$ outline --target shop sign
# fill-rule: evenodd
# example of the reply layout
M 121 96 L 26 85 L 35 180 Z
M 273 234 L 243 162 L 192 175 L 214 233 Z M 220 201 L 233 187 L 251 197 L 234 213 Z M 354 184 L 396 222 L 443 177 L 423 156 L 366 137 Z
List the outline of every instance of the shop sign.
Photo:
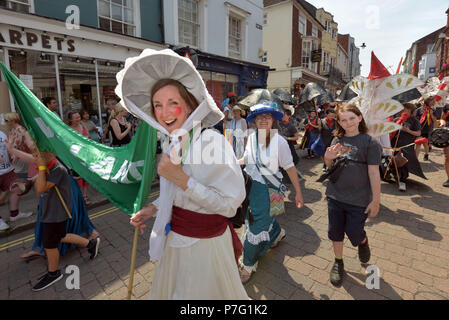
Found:
M 19 77 L 22 82 L 31 90 L 33 90 L 33 76 L 31 75 L 20 74 Z
M 62 51 L 65 49 L 69 52 L 75 52 L 75 40 L 71 39 L 66 39 L 63 37 L 51 36 L 47 34 L 38 34 L 30 31 L 24 32 L 12 29 L 4 30 L 0 30 L 0 43 L 21 46 L 25 48 L 31 48 L 35 47 L 37 50 L 42 49 Z M 6 39 L 10 40 L 7 43 Z
M 310 53 L 312 53 L 312 60 L 313 64 L 315 62 L 321 62 L 321 60 L 322 50 L 320 49 L 316 50 L 314 50 Z

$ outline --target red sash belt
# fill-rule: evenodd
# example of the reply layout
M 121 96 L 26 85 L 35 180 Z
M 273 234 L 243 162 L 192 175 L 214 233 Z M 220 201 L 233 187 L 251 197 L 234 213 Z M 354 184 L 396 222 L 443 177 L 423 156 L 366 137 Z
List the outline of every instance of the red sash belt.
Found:
M 243 249 L 243 246 L 234 229 L 231 221 L 227 218 L 221 215 L 215 214 L 202 214 L 174 206 L 173 205 L 171 223 L 171 230 L 184 236 L 203 239 L 216 237 L 222 235 L 226 230 L 226 226 L 230 228 L 234 253 L 237 264 L 238 264 L 238 259 L 242 253 Z

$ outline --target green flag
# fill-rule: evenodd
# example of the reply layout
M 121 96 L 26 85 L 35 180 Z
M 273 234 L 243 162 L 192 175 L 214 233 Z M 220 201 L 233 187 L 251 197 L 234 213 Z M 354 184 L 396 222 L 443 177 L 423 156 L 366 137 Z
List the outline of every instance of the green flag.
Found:
M 48 109 L 16 76 L 0 63 L 1 68 L 10 91 L 14 99 L 17 111 L 20 115 L 28 131 L 35 141 L 40 150 L 53 153 L 69 167 L 75 171 L 117 207 L 130 215 L 140 210 L 147 200 L 155 174 L 156 141 L 157 137 L 156 130 L 144 122 L 140 124 L 136 134 L 128 145 L 120 147 L 109 147 L 96 142 L 80 134 L 61 121 L 59 117 Z

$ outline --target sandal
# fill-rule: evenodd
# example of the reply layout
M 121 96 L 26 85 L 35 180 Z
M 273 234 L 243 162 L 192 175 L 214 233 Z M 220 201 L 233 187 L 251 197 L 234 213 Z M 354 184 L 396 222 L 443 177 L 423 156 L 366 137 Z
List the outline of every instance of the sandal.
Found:
M 88 196 L 83 196 L 85 204 L 87 205 L 85 206 L 89 206 L 91 203 L 88 198 Z
M 35 258 L 44 257 L 44 258 L 46 257 L 45 253 L 40 253 L 35 251 L 31 251 L 26 253 L 22 255 L 21 254 L 21 258 L 27 260 L 27 261 L 37 259 Z
M 242 267 L 239 271 L 240 277 L 240 279 L 242 283 L 243 284 L 247 283 L 250 279 L 253 273 L 253 272 L 248 273 L 250 274 L 243 273 L 243 272 L 244 269 Z M 246 269 L 245 271 L 247 272 Z
M 240 273 L 240 279 L 242 283 L 243 284 L 247 283 L 250 279 L 252 274 L 248 274 L 248 275 Z
M 284 229 L 282 228 L 281 227 L 281 231 L 280 233 L 276 239 L 273 243 L 270 248 L 272 249 L 277 247 L 282 240 L 286 237 L 286 233 Z

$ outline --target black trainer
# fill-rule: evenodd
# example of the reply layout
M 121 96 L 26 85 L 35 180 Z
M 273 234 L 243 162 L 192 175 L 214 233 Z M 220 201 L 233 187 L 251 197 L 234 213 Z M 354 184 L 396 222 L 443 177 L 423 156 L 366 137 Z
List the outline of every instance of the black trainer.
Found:
M 55 275 L 51 275 L 50 273 L 47 273 L 43 276 L 38 279 L 40 280 L 32 289 L 32 291 L 39 291 L 43 290 L 52 285 L 64 277 L 60 270 L 57 270 Z
M 449 178 L 444 184 L 443 182 L 443 186 L 445 187 L 449 187 Z
M 424 161 L 428 161 L 429 159 L 429 155 L 427 154 L 425 154 L 423 158 Z
M 363 263 L 367 263 L 370 259 L 371 254 L 368 242 L 368 241 L 367 237 L 366 240 L 367 240 L 365 244 L 361 244 L 358 246 L 358 250 L 359 260 Z
M 335 260 L 334 264 L 330 272 L 330 281 L 335 287 L 339 287 L 342 285 L 344 274 L 344 265 L 343 260 Z
M 94 259 L 97 256 L 100 242 L 100 238 L 98 236 L 98 238 L 90 240 L 88 245 L 87 247 L 90 254 L 90 259 Z

